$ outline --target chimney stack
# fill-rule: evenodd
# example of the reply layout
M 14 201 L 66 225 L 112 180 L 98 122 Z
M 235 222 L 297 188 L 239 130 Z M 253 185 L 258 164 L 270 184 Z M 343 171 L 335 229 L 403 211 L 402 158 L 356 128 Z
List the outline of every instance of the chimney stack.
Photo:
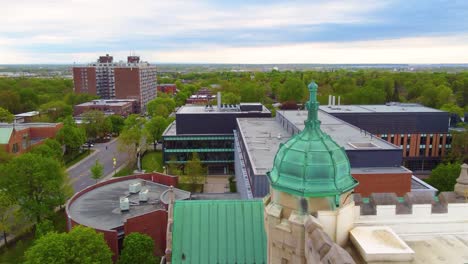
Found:
M 331 106 L 332 99 L 332 95 L 329 95 L 328 102 L 328 106 Z
M 332 98 L 332 105 L 334 106 L 335 105 L 335 101 L 336 97 L 334 95 Z
M 338 96 L 338 106 L 340 106 L 340 100 L 341 96 Z
M 221 92 L 217 92 L 217 106 L 219 112 L 221 108 Z

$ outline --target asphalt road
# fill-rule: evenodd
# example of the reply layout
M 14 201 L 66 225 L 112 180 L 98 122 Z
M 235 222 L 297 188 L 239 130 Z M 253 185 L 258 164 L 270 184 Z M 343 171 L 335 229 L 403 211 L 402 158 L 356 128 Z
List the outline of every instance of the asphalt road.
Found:
M 116 159 L 116 168 L 122 167 L 127 162 L 128 158 L 127 153 L 123 152 L 119 152 L 118 147 L 117 139 L 114 139 L 109 142 L 105 143 L 96 143 L 91 149 L 95 150 L 92 154 L 84 159 L 78 163 L 74 165 L 67 170 L 72 185 L 75 193 L 87 187 L 96 183 L 96 181 L 91 178 L 91 174 L 90 169 L 97 159 L 104 167 L 103 177 L 114 174 L 113 160 L 112 160 L 114 156 Z

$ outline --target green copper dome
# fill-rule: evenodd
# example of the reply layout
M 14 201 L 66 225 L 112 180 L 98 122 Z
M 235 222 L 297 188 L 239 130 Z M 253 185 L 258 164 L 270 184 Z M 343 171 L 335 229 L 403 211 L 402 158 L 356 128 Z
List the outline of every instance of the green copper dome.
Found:
M 274 164 L 272 170 L 267 173 L 272 187 L 277 190 L 304 197 L 316 197 L 337 196 L 354 188 L 359 183 L 350 175 L 350 163 L 343 147 L 341 147 L 320 129 L 320 122 L 318 119 L 318 108 L 319 104 L 316 99 L 317 85 L 315 82 L 311 82 L 308 87 L 310 94 L 310 98 L 306 105 L 308 110 L 308 117 L 305 123 L 305 127 L 303 131 L 297 134 L 285 143 L 281 145 L 275 157 Z

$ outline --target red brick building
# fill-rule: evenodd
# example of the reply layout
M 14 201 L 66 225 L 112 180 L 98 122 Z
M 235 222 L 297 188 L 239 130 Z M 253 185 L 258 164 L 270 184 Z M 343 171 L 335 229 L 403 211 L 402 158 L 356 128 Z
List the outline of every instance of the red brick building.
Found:
M 124 116 L 128 116 L 129 114 L 140 113 L 140 108 L 137 100 L 133 99 L 114 99 L 112 100 L 95 100 L 74 106 L 74 116 L 78 116 L 87 111 L 96 110 L 101 111 L 107 114 L 114 114 Z
M 158 84 L 157 86 L 157 90 L 158 92 L 162 92 L 170 95 L 174 95 L 176 93 L 177 89 L 177 88 L 175 84 Z
M 170 200 L 171 192 L 170 186 L 177 186 L 177 177 L 158 173 L 149 173 L 116 178 L 93 185 L 75 194 L 68 202 L 66 207 L 68 231 L 76 225 L 82 225 L 90 227 L 103 234 L 108 245 L 114 254 L 112 260 L 117 261 L 125 236 L 133 232 L 137 232 L 149 235 L 155 242 L 154 254 L 162 256 L 166 247 L 166 236 L 168 216 L 168 204 Z M 189 199 L 191 193 L 173 188 L 176 199 Z M 142 197 L 142 193 L 146 193 L 146 202 Z M 125 198 L 128 207 L 125 208 Z M 136 190 L 134 186 L 139 186 Z
M 88 65 L 83 67 L 73 67 L 74 89 L 76 93 L 86 93 L 100 96 L 103 99 L 134 99 L 138 100 L 140 107 L 140 111 L 144 111 L 147 102 L 155 98 L 156 94 L 156 84 L 157 68 L 146 62 L 141 62 L 139 56 L 129 56 L 126 62 L 114 62 L 112 56 L 106 55 L 99 58 L 97 62 Z
M 25 123 L 23 124 L 0 124 L 0 147 L 4 148 L 6 152 L 18 155 L 28 151 L 33 147 L 37 145 L 42 144 L 45 139 L 50 138 L 54 138 L 59 130 L 64 126 L 60 123 Z

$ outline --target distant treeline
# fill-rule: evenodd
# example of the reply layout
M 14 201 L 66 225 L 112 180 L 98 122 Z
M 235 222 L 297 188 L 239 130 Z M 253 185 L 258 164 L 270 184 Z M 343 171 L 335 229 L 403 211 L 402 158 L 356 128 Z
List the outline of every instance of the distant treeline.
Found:
M 56 78 L 57 79 L 43 78 L 0 78 L 0 107 L 4 108 L 14 114 L 25 112 L 38 110 L 44 112 L 51 112 L 51 114 L 42 116 L 40 121 L 55 121 L 72 113 L 72 106 L 96 98 L 96 96 L 86 95 L 77 95 L 73 93 L 73 80 Z
M 319 100 L 321 104 L 327 104 L 329 94 L 341 97 L 341 104 L 383 104 L 387 102 L 413 102 L 420 103 L 426 106 L 442 109 L 462 115 L 464 111 L 468 111 L 468 72 L 455 73 L 407 72 L 397 72 L 366 70 L 352 71 L 341 70 L 331 72 L 313 71 L 231 72 L 201 73 L 165 73 L 160 76 L 158 82 L 163 83 L 176 83 L 181 92 L 175 99 L 178 104 L 182 104 L 184 99 L 188 97 L 191 92 L 202 87 L 207 87 L 215 92 L 223 91 L 223 103 L 254 102 L 259 101 L 267 105 L 277 102 L 294 104 L 306 101 L 308 96 L 306 85 L 313 80 L 319 85 Z

